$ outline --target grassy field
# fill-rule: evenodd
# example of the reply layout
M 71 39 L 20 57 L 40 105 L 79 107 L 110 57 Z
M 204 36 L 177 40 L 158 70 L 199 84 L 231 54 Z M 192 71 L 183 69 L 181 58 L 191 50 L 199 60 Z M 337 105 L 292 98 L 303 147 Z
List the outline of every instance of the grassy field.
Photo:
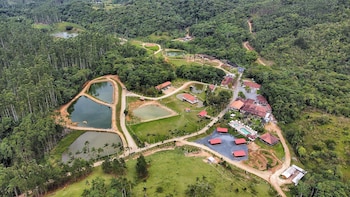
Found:
M 74 33 L 78 33 L 85 30 L 84 29 L 82 26 L 81 26 L 77 24 L 68 22 L 59 22 L 61 23 L 56 23 L 54 26 L 54 31 L 57 32 L 65 32 Z M 73 28 L 72 30 L 68 31 L 66 30 L 66 26 L 72 26 Z
M 92 180 L 98 178 L 96 177 L 100 177 L 106 180 L 109 180 L 114 176 L 103 173 L 102 169 L 101 167 L 98 167 L 94 168 L 92 173 L 87 177 L 86 178 L 79 181 L 71 184 L 53 192 L 45 196 L 56 197 L 63 197 L 72 196 L 76 197 L 81 196 L 85 188 L 88 188 L 87 182 L 91 183 Z M 109 181 L 105 181 L 108 183 L 109 183 Z
M 51 152 L 50 157 L 51 162 L 54 162 L 61 161 L 62 154 L 66 151 L 69 147 L 78 137 L 84 133 L 86 132 L 84 131 L 74 130 L 76 131 L 73 131 L 62 139 Z
M 159 120 L 131 125 L 128 126 L 132 131 L 140 140 L 145 141 L 152 143 L 170 138 L 171 137 L 179 136 L 195 132 L 206 125 L 210 120 L 201 119 L 197 117 L 197 114 L 205 108 L 199 108 L 195 105 L 191 105 L 190 103 L 181 101 L 174 96 L 161 100 L 160 103 L 173 110 L 179 114 L 179 115 L 172 117 Z M 189 112 L 185 112 L 185 108 L 189 108 L 192 110 Z
M 152 51 L 153 52 L 157 51 L 158 49 L 159 51 L 159 47 L 157 45 L 151 46 L 149 46 L 145 45 L 145 48 Z
M 350 139 L 350 119 L 348 118 L 335 116 L 312 111 L 303 114 L 301 118 L 293 123 L 281 129 L 304 133 L 301 144 L 307 151 L 306 158 L 300 160 L 304 160 L 304 165 L 308 168 L 318 168 L 318 166 L 323 165 L 327 166 L 332 165 L 330 162 L 338 163 L 337 166 L 343 176 L 343 179 L 348 180 L 350 179 Z M 335 157 L 328 157 L 335 154 Z
M 38 23 L 36 23 L 32 25 L 33 28 L 40 29 L 44 29 L 48 31 L 50 31 L 52 27 L 48 24 Z
M 214 196 L 218 196 L 222 197 L 229 196 L 271 196 L 276 193 L 270 189 L 270 185 L 264 181 L 251 175 L 247 174 L 240 170 L 232 166 L 230 171 L 219 165 L 209 164 L 207 162 L 203 162 L 204 157 L 185 157 L 182 148 L 178 148 L 173 151 L 162 151 L 146 157 L 146 160 L 149 164 L 149 178 L 145 181 L 135 181 L 136 172 L 135 168 L 136 160 L 128 160 L 127 162 L 128 172 L 126 176 L 128 179 L 136 183 L 136 184 L 133 190 L 133 196 L 145 196 L 144 188 L 146 188 L 146 196 L 185 196 L 185 191 L 188 185 L 196 183 L 196 178 L 207 177 L 205 178 L 210 183 L 214 185 L 215 191 Z M 58 197 L 65 196 L 79 196 L 87 186 L 86 182 L 98 177 L 108 180 L 113 176 L 103 174 L 100 168 L 96 168 L 90 176 L 85 179 L 64 188 L 50 195 Z

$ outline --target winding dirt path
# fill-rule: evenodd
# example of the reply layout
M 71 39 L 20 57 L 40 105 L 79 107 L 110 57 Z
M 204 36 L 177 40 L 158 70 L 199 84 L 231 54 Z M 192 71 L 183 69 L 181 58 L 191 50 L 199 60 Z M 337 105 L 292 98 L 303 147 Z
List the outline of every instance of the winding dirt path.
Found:
M 267 62 L 266 64 L 267 61 L 265 60 L 259 55 L 257 59 L 257 62 L 262 65 L 264 66 L 268 66 Z M 254 48 L 250 45 L 248 41 L 244 42 L 243 43 L 244 48 L 245 48 L 250 51 L 254 51 Z M 252 34 L 253 33 L 252 28 L 253 30 L 251 19 L 248 19 L 247 21 L 249 29 L 249 32 Z

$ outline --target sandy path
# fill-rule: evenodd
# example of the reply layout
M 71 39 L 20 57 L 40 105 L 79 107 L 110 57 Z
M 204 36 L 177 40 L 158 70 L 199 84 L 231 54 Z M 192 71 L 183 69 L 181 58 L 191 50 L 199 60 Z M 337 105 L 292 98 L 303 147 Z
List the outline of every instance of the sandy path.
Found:
M 159 49 L 153 53 L 156 54 L 162 51 L 162 49 L 160 45 L 155 43 L 142 43 L 142 47 L 146 49 L 146 47 L 144 46 L 149 45 L 154 45 L 158 46 Z

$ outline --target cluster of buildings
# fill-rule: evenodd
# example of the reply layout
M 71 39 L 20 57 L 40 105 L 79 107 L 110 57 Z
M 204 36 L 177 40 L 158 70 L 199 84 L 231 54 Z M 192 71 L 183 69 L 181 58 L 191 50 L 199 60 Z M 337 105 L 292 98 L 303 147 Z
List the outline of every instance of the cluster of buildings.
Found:
M 243 157 L 247 155 L 246 151 L 242 149 L 243 150 L 236 150 L 232 152 L 232 155 L 235 157 Z M 213 139 L 209 139 L 208 141 L 210 145 L 217 145 L 222 143 L 222 142 L 221 138 L 211 138 Z M 246 140 L 243 138 L 235 138 L 233 141 L 234 144 L 237 145 L 244 145 L 246 144 Z M 218 127 L 216 128 L 216 132 L 221 133 L 228 133 L 228 128 Z

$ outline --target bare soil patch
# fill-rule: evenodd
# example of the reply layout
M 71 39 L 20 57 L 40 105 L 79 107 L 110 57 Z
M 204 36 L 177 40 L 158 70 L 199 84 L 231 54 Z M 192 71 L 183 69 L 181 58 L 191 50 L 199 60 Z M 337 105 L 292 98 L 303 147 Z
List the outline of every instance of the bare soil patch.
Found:
M 273 172 L 277 170 L 282 162 L 279 160 L 273 152 L 273 150 L 259 149 L 259 145 L 258 147 L 254 142 L 254 144 L 252 143 L 248 145 L 249 153 L 249 159 L 247 163 L 250 166 L 259 170 L 268 170 Z M 269 167 L 269 169 L 266 168 Z
M 163 90 L 163 93 L 166 95 L 171 93 L 175 91 L 176 89 L 177 88 L 170 86 L 172 87 L 170 87 L 165 90 Z

